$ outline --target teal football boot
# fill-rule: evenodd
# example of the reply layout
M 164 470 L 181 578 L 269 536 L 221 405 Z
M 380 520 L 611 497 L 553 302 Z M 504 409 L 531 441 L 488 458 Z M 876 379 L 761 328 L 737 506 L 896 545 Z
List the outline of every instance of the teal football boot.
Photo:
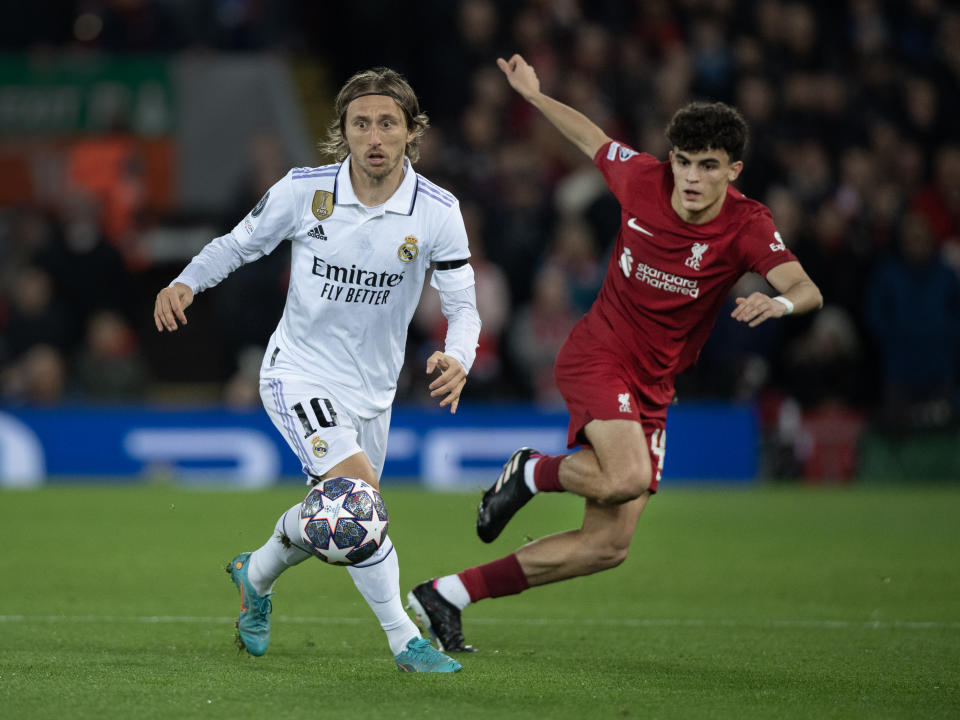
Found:
M 262 596 L 257 593 L 248 577 L 248 572 L 250 552 L 239 554 L 225 569 L 239 590 L 241 610 L 235 626 L 237 631 L 236 639 L 239 646 L 255 657 L 264 655 L 269 645 L 270 619 L 272 604 L 269 598 L 272 593 Z
M 394 657 L 399 669 L 405 672 L 419 672 L 452 673 L 461 670 L 462 664 L 438 651 L 425 638 L 417 637 L 410 640 L 405 649 Z

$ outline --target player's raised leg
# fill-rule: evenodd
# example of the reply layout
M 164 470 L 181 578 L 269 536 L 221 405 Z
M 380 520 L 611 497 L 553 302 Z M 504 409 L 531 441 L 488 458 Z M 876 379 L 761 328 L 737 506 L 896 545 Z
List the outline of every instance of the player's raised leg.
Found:
M 589 445 L 567 456 L 544 456 L 537 464 L 540 470 L 534 477 L 538 491 L 554 491 L 558 488 L 603 505 L 624 503 L 639 497 L 648 490 L 655 491 L 662 465 L 663 448 L 654 442 L 654 436 L 662 438 L 662 421 L 615 420 L 592 420 L 584 426 L 583 433 Z M 560 458 L 562 462 L 550 463 L 551 458 Z
M 512 517 L 538 492 L 571 492 L 602 504 L 621 503 L 637 497 L 650 487 L 652 474 L 651 463 L 642 424 L 632 420 L 594 420 L 587 424 L 592 447 L 586 447 L 573 454 L 549 456 L 528 448 L 521 448 L 511 456 L 497 480 L 485 494 L 478 508 L 477 533 L 484 542 L 491 542 L 497 538 Z

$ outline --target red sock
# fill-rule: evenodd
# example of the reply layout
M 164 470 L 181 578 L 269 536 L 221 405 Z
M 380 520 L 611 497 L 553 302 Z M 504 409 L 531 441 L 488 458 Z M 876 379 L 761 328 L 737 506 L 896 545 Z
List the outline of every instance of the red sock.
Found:
M 482 599 L 491 598 L 520 593 L 529 587 L 529 583 L 515 554 L 511 554 L 503 558 L 480 566 L 467 569 L 457 574 L 469 593 L 471 602 L 475 602 Z
M 533 476 L 534 484 L 539 491 L 548 492 L 564 492 L 565 490 L 559 482 L 559 471 L 560 463 L 569 455 L 559 455 L 555 456 L 541 455 L 533 470 Z

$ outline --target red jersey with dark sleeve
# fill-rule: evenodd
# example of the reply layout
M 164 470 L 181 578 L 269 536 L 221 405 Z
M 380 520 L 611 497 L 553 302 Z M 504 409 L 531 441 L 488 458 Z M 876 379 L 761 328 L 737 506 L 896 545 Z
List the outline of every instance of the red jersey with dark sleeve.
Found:
M 640 382 L 652 383 L 672 378 L 694 364 L 728 293 L 740 276 L 751 270 L 764 276 L 774 266 L 797 259 L 781 240 L 768 209 L 730 186 L 718 217 L 699 225 L 683 222 L 669 203 L 674 184 L 670 164 L 612 141 L 602 146 L 593 159 L 621 206 L 621 225 L 604 281 L 596 301 L 582 321 L 596 341 L 618 355 Z

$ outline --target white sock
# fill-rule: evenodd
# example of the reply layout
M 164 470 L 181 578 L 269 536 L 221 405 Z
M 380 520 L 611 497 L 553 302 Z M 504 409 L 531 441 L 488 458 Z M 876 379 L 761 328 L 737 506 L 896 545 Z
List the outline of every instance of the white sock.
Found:
M 457 574 L 440 577 L 436 582 L 435 588 L 442 597 L 462 611 L 471 601 L 469 593 Z
M 312 553 L 306 550 L 300 535 L 298 520 L 301 504 L 298 503 L 283 514 L 278 521 L 272 534 L 265 544 L 251 554 L 248 567 L 248 576 L 255 590 L 262 596 L 270 593 L 277 578 L 288 568 L 298 564 L 311 557 Z
M 534 475 L 533 473 L 535 465 L 539 462 L 540 458 L 536 457 L 537 458 L 532 458 L 527 461 L 524 466 L 524 480 L 525 484 L 532 494 L 536 494 L 538 490 L 534 483 Z
M 360 565 L 350 566 L 348 570 L 356 586 L 378 619 L 387 636 L 387 640 L 392 653 L 396 655 L 405 649 L 409 640 L 420 637 L 419 631 L 404 609 L 400 596 L 399 579 L 399 566 L 397 552 L 387 537 L 380 549 L 369 559 Z

